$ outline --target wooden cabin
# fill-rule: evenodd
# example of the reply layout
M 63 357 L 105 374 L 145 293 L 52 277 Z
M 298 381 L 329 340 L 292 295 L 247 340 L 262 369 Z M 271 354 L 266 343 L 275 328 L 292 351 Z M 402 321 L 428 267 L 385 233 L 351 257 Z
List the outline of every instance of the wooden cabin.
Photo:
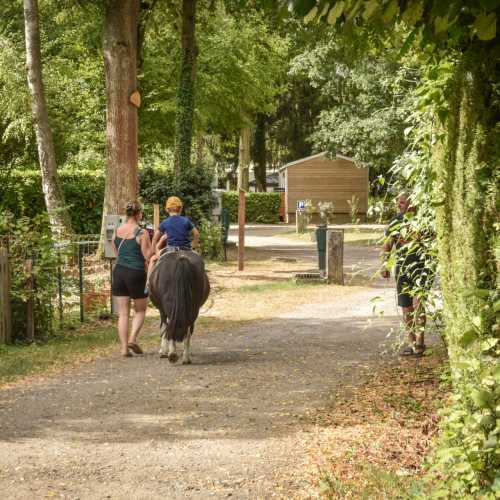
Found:
M 285 190 L 285 203 L 286 221 L 291 223 L 295 222 L 295 214 L 298 200 L 311 199 L 315 210 L 312 222 L 317 223 L 319 219 L 318 202 L 327 201 L 333 202 L 336 222 L 346 222 L 350 220 L 351 209 L 348 202 L 355 196 L 358 200 L 358 217 L 362 220 L 366 217 L 368 206 L 369 182 L 369 167 L 359 167 L 352 158 L 338 155 L 333 159 L 327 158 L 327 152 L 315 155 L 294 161 L 283 166 L 280 170 L 280 181 Z

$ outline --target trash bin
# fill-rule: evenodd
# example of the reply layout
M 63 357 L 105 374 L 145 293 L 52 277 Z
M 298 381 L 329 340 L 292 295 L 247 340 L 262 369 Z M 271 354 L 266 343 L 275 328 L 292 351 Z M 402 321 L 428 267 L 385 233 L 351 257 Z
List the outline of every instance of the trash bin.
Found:
M 316 239 L 318 255 L 318 262 L 320 271 L 326 271 L 326 248 L 327 244 L 326 242 L 327 228 L 327 224 L 322 224 L 317 226 L 316 231 Z

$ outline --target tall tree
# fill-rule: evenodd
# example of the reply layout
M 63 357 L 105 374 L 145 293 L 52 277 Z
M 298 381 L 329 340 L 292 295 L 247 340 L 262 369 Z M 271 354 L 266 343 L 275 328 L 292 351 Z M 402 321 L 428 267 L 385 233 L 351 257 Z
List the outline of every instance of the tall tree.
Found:
M 262 113 L 258 113 L 256 119 L 256 125 L 254 135 L 253 151 L 254 171 L 256 183 L 256 188 L 258 192 L 264 192 L 267 190 L 266 179 L 266 164 L 267 160 L 266 147 L 266 131 L 267 119 L 266 115 Z
M 42 67 L 38 0 L 24 0 L 25 35 L 28 84 L 32 99 L 32 112 L 36 136 L 43 191 L 47 210 L 52 230 L 55 235 L 70 231 L 69 217 L 65 205 L 64 198 L 58 176 L 52 132 L 49 121 L 42 75 Z
M 109 213 L 122 214 L 127 202 L 136 198 L 138 193 L 138 116 L 137 109 L 140 104 L 140 95 L 137 89 L 137 70 L 138 36 L 140 0 L 108 0 L 105 5 L 104 42 L 104 54 L 107 100 L 106 133 L 107 155 L 105 195 L 103 211 L 103 218 Z
M 182 4 L 180 41 L 181 49 L 181 61 L 180 76 L 177 94 L 176 129 L 175 135 L 176 139 L 175 144 L 175 170 L 178 174 L 191 166 L 191 157 L 195 99 L 195 90 L 196 62 L 198 51 L 196 41 L 196 14 L 197 0 L 183 0 Z

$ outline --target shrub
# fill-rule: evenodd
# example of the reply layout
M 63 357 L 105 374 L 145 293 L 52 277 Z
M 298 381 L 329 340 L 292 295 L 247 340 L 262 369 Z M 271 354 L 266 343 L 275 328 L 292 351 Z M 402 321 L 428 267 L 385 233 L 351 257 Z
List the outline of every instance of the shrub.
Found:
M 57 267 L 57 254 L 54 250 L 54 245 L 48 227 L 48 222 L 46 214 L 42 213 L 31 219 L 24 217 L 15 218 L 10 212 L 5 212 L 0 215 L 0 234 L 8 239 L 9 261 L 11 272 L 11 294 L 12 328 L 14 340 L 22 340 L 26 337 L 27 301 L 32 298 L 34 306 L 34 325 L 36 337 L 43 337 L 52 332 L 52 300 L 56 293 L 54 271 Z M 34 287 L 32 296 L 26 287 L 27 280 L 29 276 L 24 264 L 28 258 L 33 261 L 32 275 Z
M 222 228 L 220 224 L 212 222 L 207 219 L 203 219 L 200 225 L 200 242 L 202 255 L 211 260 L 217 260 L 221 259 L 223 254 L 222 233 Z
M 246 193 L 245 197 L 246 201 L 246 205 L 245 209 L 247 222 L 270 223 L 274 223 L 279 222 L 280 193 Z M 222 206 L 229 211 L 232 222 L 237 222 L 238 216 L 238 212 L 239 196 L 237 191 L 233 191 L 223 193 L 222 200 Z
M 69 211 L 72 227 L 75 233 L 80 234 L 99 233 L 102 215 L 102 205 L 104 194 L 104 174 L 100 172 L 73 169 L 67 170 L 62 169 L 59 173 L 60 179 Z M 0 178 L 0 210 L 4 212 L 9 211 L 17 218 L 24 217 L 33 218 L 45 213 L 45 204 L 41 184 L 40 172 L 31 170 L 26 171 L 12 170 Z
M 203 220 L 210 216 L 211 210 L 214 204 L 214 198 L 212 194 L 212 188 L 213 174 L 211 170 L 203 166 L 194 166 L 186 171 L 182 172 L 179 176 L 175 176 L 171 170 L 158 170 L 151 168 L 145 168 L 140 173 L 141 196 L 144 202 L 149 203 L 158 203 L 163 211 L 166 199 L 170 196 L 178 196 L 184 201 L 184 213 L 192 219 L 196 224 L 200 224 Z
M 197 223 L 209 216 L 214 201 L 211 186 L 213 176 L 210 170 L 197 166 L 175 178 L 171 170 L 148 168 L 140 170 L 140 197 L 147 203 L 159 203 L 163 208 L 166 198 L 175 194 L 183 199 L 185 206 L 185 213 Z M 104 194 L 105 178 L 104 172 L 69 168 L 59 170 L 59 175 L 68 207 L 73 231 L 77 234 L 95 234 L 100 232 Z M 11 170 L 0 177 L 0 211 L 12 213 L 16 218 L 23 217 L 33 218 L 46 212 L 39 171 L 29 170 Z

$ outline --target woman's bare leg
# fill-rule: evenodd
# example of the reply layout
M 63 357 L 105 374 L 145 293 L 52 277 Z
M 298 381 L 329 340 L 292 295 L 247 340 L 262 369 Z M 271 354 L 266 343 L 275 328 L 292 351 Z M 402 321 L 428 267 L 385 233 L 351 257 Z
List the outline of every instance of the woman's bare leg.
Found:
M 131 334 L 129 339 L 129 343 L 136 343 L 137 338 L 141 331 L 145 318 L 148 300 L 148 297 L 143 299 L 134 299 L 134 316 L 132 322 L 132 329 Z
M 121 346 L 121 354 L 124 355 L 128 353 L 128 335 L 129 327 L 130 305 L 130 297 L 115 297 L 115 302 L 117 306 L 118 318 L 118 332 L 120 340 Z

